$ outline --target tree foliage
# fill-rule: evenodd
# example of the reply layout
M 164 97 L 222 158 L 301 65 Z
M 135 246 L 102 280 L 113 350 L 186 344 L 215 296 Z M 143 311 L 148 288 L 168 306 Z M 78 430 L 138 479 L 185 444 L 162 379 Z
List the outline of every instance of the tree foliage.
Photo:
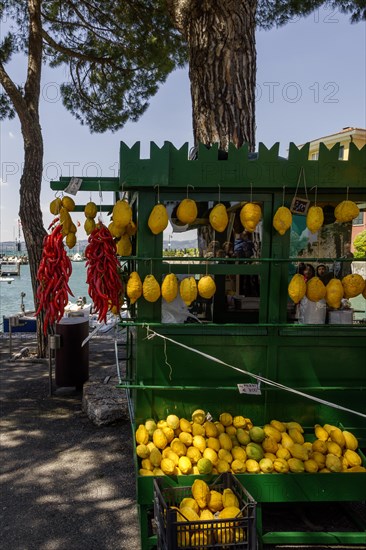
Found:
M 171 22 L 163 2 L 146 2 L 78 0 L 43 1 L 41 8 L 42 24 L 43 58 L 52 67 L 66 65 L 69 69 L 69 79 L 62 84 L 61 90 L 64 106 L 83 124 L 87 124 L 93 132 L 119 129 L 129 120 L 135 121 L 145 112 L 150 97 L 156 93 L 160 84 L 164 82 L 171 71 L 180 66 L 186 61 L 185 46 L 180 35 Z M 3 39 L 1 60 L 4 65 L 14 53 L 27 52 L 29 22 L 28 1 L 6 1 L 2 3 L 8 18 L 13 21 L 13 25 Z M 2 99 L 3 114 L 7 114 L 4 108 L 4 95 Z
M 215 13 L 217 1 L 185 0 L 148 0 L 144 1 L 108 0 L 49 0 L 41 2 L 43 59 L 53 67 L 64 65 L 68 66 L 69 78 L 62 84 L 61 91 L 64 105 L 81 123 L 89 126 L 92 131 L 99 132 L 119 130 L 128 120 L 136 121 L 146 110 L 150 99 L 172 71 L 188 61 L 189 30 L 191 22 L 208 12 Z M 352 23 L 366 18 L 366 9 L 364 0 L 347 1 L 343 0 L 322 1 L 306 0 L 265 0 L 247 2 L 242 0 L 231 0 L 226 3 L 238 6 L 248 4 L 256 5 L 256 25 L 265 29 L 286 24 L 300 16 L 305 16 L 323 5 L 350 14 Z M 16 52 L 27 55 L 29 34 L 29 12 L 27 8 L 28 0 L 3 0 L 0 4 L 0 15 L 7 23 L 8 30 L 1 42 L 0 64 L 4 66 Z M 15 116 L 14 107 L 6 92 L 0 95 L 0 117 Z
M 355 255 L 354 253 L 355 258 L 362 258 L 366 257 L 366 229 L 365 229 L 356 236 L 354 240 L 353 244 L 355 251 Z

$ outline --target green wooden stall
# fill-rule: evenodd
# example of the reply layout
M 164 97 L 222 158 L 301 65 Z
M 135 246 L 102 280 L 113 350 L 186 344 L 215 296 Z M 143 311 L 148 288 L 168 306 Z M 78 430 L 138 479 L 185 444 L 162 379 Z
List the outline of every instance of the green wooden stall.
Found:
M 189 418 L 194 409 L 202 408 L 214 417 L 225 411 L 251 418 L 255 425 L 262 425 L 273 419 L 296 420 L 310 433 L 316 423 L 341 425 L 356 434 L 364 451 L 366 444 L 366 322 L 360 319 L 350 324 L 302 323 L 289 302 L 287 290 L 289 280 L 301 261 L 317 265 L 324 262 L 330 269 L 345 265 L 342 248 L 352 229 L 352 224 L 334 229 L 334 206 L 348 197 L 366 210 L 366 146 L 361 151 L 351 143 L 348 161 L 338 160 L 339 144 L 329 150 L 321 143 L 318 160 L 308 160 L 309 144 L 299 149 L 291 142 L 286 160 L 279 156 L 279 143 L 268 149 L 261 143 L 256 154 L 249 153 L 246 145 L 238 150 L 231 146 L 225 155 L 214 146 L 207 148 L 202 145 L 190 153 L 186 144 L 178 150 L 168 141 L 160 148 L 151 142 L 149 158 L 141 159 L 139 142 L 130 148 L 122 142 L 120 146 L 120 178 L 84 178 L 79 192 L 98 190 L 128 193 L 138 227 L 132 256 L 122 259 L 128 271 L 137 270 L 142 279 L 151 272 L 160 283 L 165 274 L 172 272 L 178 276 L 212 274 L 217 282 L 217 292 L 210 303 L 201 303 L 195 313 L 201 322 L 162 323 L 162 300 L 152 304 L 141 299 L 130 309 L 131 319 L 128 323 L 133 344 L 126 377 L 120 388 L 127 388 L 131 400 L 132 432 L 148 418 L 162 419 L 172 413 Z M 304 473 L 300 474 L 240 474 L 238 478 L 257 501 L 257 525 L 259 545 L 274 544 L 345 544 L 358 545 L 366 543 L 366 521 L 355 520 L 355 529 L 330 533 L 326 528 L 315 533 L 283 530 L 265 532 L 263 514 L 267 504 L 331 502 L 347 506 L 348 502 L 364 502 L 366 493 L 366 475 L 362 473 L 324 475 Z M 163 234 L 153 235 L 147 224 L 151 210 L 158 201 L 168 205 L 176 229 L 181 230 L 175 218 L 175 206 L 188 195 L 199 204 L 198 235 L 202 235 L 202 226 L 207 225 L 207 209 L 222 201 L 233 215 L 230 220 L 235 224 L 235 213 L 240 205 L 250 200 L 261 204 L 263 216 L 257 255 L 249 259 L 224 257 L 215 252 L 209 256 L 195 256 L 171 257 L 163 246 Z M 297 241 L 305 218 L 298 214 L 299 233 L 280 236 L 272 225 L 274 213 L 283 204 L 289 206 L 295 196 L 322 205 L 327 217 L 327 229 L 311 243 L 305 256 L 296 253 L 302 243 Z M 152 520 L 153 478 L 137 476 L 137 496 L 140 518 L 142 549 L 157 547 Z M 258 295 L 242 310 L 241 281 L 256 285 Z M 192 485 L 195 476 L 179 476 L 170 480 L 171 484 Z M 50 183 L 53 190 L 66 189 L 69 178 Z M 251 384 L 255 393 L 239 393 L 238 384 Z M 217 234 L 213 236 L 219 247 L 232 236 Z M 235 285 L 235 293 L 226 294 L 227 283 Z M 103 210 L 111 212 L 112 206 L 103 206 Z M 87 198 L 76 209 L 82 210 Z

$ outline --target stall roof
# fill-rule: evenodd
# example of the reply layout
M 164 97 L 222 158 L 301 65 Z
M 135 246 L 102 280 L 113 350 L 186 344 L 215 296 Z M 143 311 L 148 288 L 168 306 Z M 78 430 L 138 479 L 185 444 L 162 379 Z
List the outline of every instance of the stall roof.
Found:
M 257 153 L 253 155 L 246 144 L 239 149 L 231 145 L 227 154 L 222 155 L 216 143 L 209 148 L 199 143 L 195 160 L 190 160 L 188 142 L 178 149 L 171 143 L 166 141 L 161 148 L 153 142 L 150 143 L 150 158 L 140 158 L 140 142 L 136 142 L 131 148 L 122 141 L 120 145 L 120 178 L 83 178 L 80 191 L 123 191 L 160 186 L 160 191 L 186 189 L 189 184 L 196 191 L 216 190 L 218 187 L 245 190 L 251 189 L 271 190 L 285 187 L 289 189 L 297 188 L 301 173 L 309 188 L 316 186 L 320 189 L 364 190 L 366 178 L 366 146 L 360 149 L 351 142 L 348 161 L 339 160 L 339 142 L 330 149 L 320 142 L 319 158 L 315 160 L 308 160 L 310 142 L 300 147 L 291 142 L 287 160 L 279 155 L 279 143 L 275 143 L 270 149 L 260 142 Z M 64 190 L 71 178 L 61 177 L 59 181 L 51 181 L 51 190 Z

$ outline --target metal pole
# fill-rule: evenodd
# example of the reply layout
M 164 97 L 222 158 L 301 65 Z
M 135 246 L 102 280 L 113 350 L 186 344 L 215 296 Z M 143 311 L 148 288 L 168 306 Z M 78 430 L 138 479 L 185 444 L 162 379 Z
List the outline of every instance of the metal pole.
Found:
M 49 336 L 49 396 L 51 397 L 53 393 L 52 384 L 52 358 L 55 354 L 55 351 L 60 348 L 60 335 L 56 334 Z
M 19 318 L 18 316 L 13 316 L 9 317 L 9 353 L 11 358 L 12 352 L 12 327 L 16 327 L 20 325 Z

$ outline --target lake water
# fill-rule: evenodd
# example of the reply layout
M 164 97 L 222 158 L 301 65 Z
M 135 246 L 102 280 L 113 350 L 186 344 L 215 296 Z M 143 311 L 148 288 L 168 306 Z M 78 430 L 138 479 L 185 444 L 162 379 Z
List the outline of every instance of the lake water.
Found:
M 34 310 L 34 306 L 31 282 L 29 265 L 21 265 L 20 270 L 20 276 L 14 276 L 14 281 L 9 284 L 4 282 L 0 283 L 0 333 L 2 330 L 2 322 L 3 316 L 11 315 L 19 312 L 21 304 L 21 292 L 25 292 L 24 305 L 26 310 Z M 87 303 L 91 303 L 88 294 L 88 286 L 85 281 L 86 279 L 86 267 L 85 262 L 72 262 L 72 274 L 70 278 L 69 285 L 73 293 L 75 298 L 69 297 L 74 303 L 79 296 L 86 297 Z

